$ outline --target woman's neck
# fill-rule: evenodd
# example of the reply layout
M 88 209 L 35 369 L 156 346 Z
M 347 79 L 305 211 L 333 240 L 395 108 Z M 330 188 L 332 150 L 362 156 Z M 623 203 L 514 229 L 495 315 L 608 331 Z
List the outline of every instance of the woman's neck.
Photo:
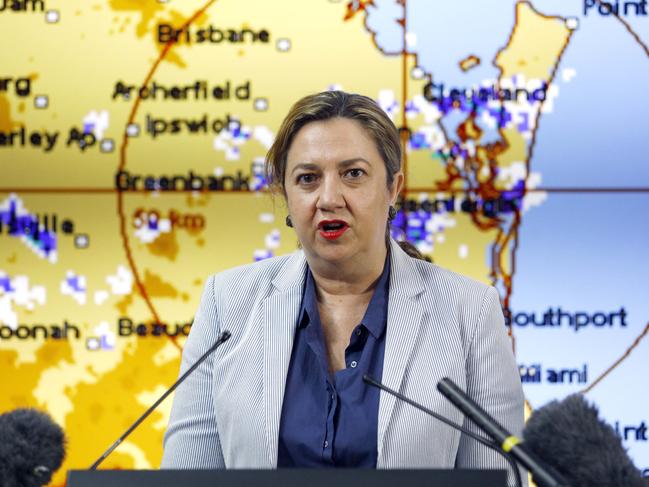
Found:
M 380 251 L 370 258 L 363 258 L 355 257 L 350 263 L 308 262 L 315 282 L 319 297 L 346 295 L 361 295 L 372 291 L 382 273 L 386 259 L 387 251 L 386 247 L 381 247 Z

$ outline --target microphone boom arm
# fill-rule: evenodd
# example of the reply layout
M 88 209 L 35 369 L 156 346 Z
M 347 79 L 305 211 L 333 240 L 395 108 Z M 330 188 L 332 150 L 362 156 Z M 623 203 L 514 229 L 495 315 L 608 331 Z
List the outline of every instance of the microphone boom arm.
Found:
M 440 421 L 445 424 L 461 432 L 474 439 L 480 443 L 502 455 L 509 464 L 514 473 L 516 484 L 518 487 L 522 486 L 520 474 L 515 462 L 509 453 L 502 451 L 497 444 L 490 440 L 482 437 L 478 435 L 458 424 L 444 417 L 383 384 L 367 374 L 363 376 L 363 381 L 372 386 L 376 387 L 416 408 Z

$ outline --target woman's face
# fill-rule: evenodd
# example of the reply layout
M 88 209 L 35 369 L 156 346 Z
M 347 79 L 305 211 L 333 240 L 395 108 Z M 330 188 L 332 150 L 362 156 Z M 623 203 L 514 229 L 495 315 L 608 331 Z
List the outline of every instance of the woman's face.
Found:
M 348 259 L 373 256 L 385 246 L 385 231 L 389 206 L 394 203 L 403 183 L 403 175 L 399 172 L 395 176 L 392 188 L 388 189 L 386 168 L 373 140 L 359 122 L 344 118 L 335 118 L 324 121 L 311 122 L 301 128 L 292 141 L 287 157 L 285 188 L 289 212 L 297 235 L 308 257 L 333 262 L 352 262 Z

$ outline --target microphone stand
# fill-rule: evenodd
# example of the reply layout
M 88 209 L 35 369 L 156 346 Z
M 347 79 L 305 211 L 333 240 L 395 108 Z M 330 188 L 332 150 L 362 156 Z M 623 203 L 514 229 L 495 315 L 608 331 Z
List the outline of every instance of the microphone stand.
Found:
M 519 470 L 514 460 L 509 454 L 504 452 L 493 442 L 476 434 L 460 425 L 444 417 L 396 391 L 386 386 L 369 375 L 365 374 L 362 380 L 369 385 L 376 387 L 393 396 L 401 400 L 453 428 L 474 439 L 485 446 L 499 453 L 508 463 L 513 470 L 516 484 L 517 487 L 522 487 L 522 482 Z

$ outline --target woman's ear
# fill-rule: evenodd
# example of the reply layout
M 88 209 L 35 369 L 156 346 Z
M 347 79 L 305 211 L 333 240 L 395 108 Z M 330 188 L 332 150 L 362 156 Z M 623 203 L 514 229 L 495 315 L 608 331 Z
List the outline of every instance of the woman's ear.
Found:
M 390 189 L 390 200 L 392 205 L 396 204 L 397 199 L 403 188 L 405 176 L 401 170 L 394 174 L 392 186 Z

